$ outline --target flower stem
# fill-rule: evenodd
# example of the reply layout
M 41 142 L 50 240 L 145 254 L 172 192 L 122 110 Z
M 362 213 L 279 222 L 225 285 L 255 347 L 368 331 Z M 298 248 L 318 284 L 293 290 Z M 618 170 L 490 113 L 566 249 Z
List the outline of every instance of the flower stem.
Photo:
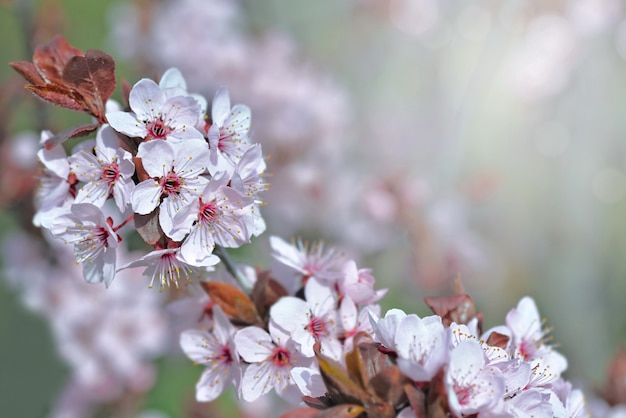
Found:
M 113 228 L 113 231 L 116 232 L 124 226 L 129 222 L 134 219 L 134 214 L 131 215 L 119 225 Z
M 234 262 L 227 252 L 223 247 L 216 245 L 214 249 L 214 254 L 216 254 L 224 264 L 226 269 L 235 279 L 244 291 L 250 293 L 253 286 L 250 282 L 243 274 L 240 269 L 236 266 Z

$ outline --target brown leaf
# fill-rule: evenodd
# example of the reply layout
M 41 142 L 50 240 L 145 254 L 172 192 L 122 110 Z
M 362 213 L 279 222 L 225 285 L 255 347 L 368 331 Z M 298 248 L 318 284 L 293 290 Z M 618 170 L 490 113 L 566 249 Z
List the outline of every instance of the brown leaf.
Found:
M 302 397 L 302 401 L 309 407 L 321 410 L 322 409 L 326 409 L 334 405 L 329 397 L 325 396 L 316 397 L 312 397 L 305 395 Z
M 468 294 L 459 294 L 454 296 L 433 298 L 425 298 L 424 301 L 433 311 L 437 315 L 441 317 L 445 326 L 449 326 L 452 322 L 456 322 L 458 324 L 467 324 L 470 320 L 476 316 L 476 312 L 473 300 Z
M 365 406 L 380 402 L 374 395 L 370 394 L 355 380 L 354 376 L 349 375 L 347 371 L 342 364 L 325 356 L 320 353 L 320 343 L 316 342 L 314 346 L 315 355 L 317 359 L 322 377 L 325 384 L 329 391 L 329 396 L 337 403 L 353 403 Z
M 82 56 L 83 52 L 79 49 L 74 47 L 61 35 L 56 35 L 51 41 L 46 44 L 37 47 L 34 52 L 33 59 L 33 63 L 41 75 L 45 78 L 48 83 L 63 85 L 63 72 L 66 65 L 74 56 Z
M 313 417 L 318 418 L 356 418 L 364 414 L 365 410 L 361 405 L 346 404 L 342 405 L 338 405 L 325 410 L 317 411 L 317 414 Z
M 45 140 L 43 145 L 45 149 L 49 150 L 55 147 L 63 142 L 68 139 L 72 138 L 76 138 L 85 136 L 98 129 L 99 125 L 97 124 L 86 124 L 75 127 L 67 129 Z
M 626 347 L 621 347 L 615 354 L 611 360 L 607 373 L 605 394 L 605 397 L 611 405 L 626 403 L 626 387 L 624 383 L 626 380 Z
M 17 62 L 10 62 L 9 65 L 16 71 L 26 79 L 30 84 L 36 85 L 45 84 L 45 82 L 37 70 L 37 69 L 32 63 L 25 61 L 19 61 Z
M 507 345 L 510 338 L 509 336 L 493 331 L 489 336 L 486 342 L 488 345 L 498 347 L 504 349 L 505 349 Z
M 282 297 L 287 295 L 287 292 L 284 287 L 271 277 L 270 271 L 259 271 L 257 275 L 257 280 L 254 285 L 252 292 L 252 299 L 260 317 L 265 321 L 269 315 L 269 311 L 272 305 L 278 301 Z
M 368 386 L 369 391 L 374 393 L 388 404 L 398 407 L 407 401 L 407 398 L 404 389 L 404 385 L 409 383 L 412 381 L 400 371 L 398 367 L 394 365 L 383 370 L 371 379 Z
M 345 354 L 345 361 L 348 374 L 354 378 L 361 387 L 365 388 L 369 382 L 370 375 L 368 377 L 366 371 L 366 367 L 363 363 L 363 360 L 361 355 L 361 351 L 357 345 L 355 345 L 352 351 Z
M 415 418 L 426 418 L 425 402 L 426 398 L 424 392 L 413 384 L 409 383 L 404 385 L 404 390 L 410 405 L 413 411 Z
M 298 409 L 291 410 L 281 415 L 280 414 L 280 418 L 315 418 L 316 414 L 320 412 L 319 410 L 311 408 L 296 408 Z
M 262 325 L 254 305 L 248 296 L 240 290 L 234 286 L 226 283 L 218 282 L 201 282 L 202 286 L 213 302 L 220 306 L 224 312 L 235 322 L 244 325 Z
M 87 105 L 91 114 L 100 120 L 105 121 L 105 103 L 115 90 L 115 63 L 111 56 L 103 52 L 96 50 L 88 50 L 84 56 L 77 55 L 71 58 L 63 70 L 63 81 L 68 85 L 72 86 L 84 99 L 85 104 Z
M 12 67 L 30 83 L 26 87 L 44 100 L 72 110 L 85 112 L 96 118 L 100 124 L 106 123 L 105 110 L 105 103 L 111 96 L 115 88 L 115 63 L 112 57 L 102 51 L 90 50 L 85 54 L 79 49 L 72 46 L 61 36 L 56 36 L 52 41 L 35 49 L 32 64 L 24 61 L 11 63 Z
M 72 92 L 59 86 L 51 84 L 41 86 L 27 85 L 24 87 L 31 91 L 42 99 L 53 104 L 55 104 L 68 109 L 82 112 L 86 110 L 80 99 L 74 96 Z
M 281 418 L 356 418 L 365 413 L 364 408 L 358 405 L 343 404 L 345 405 L 338 405 L 321 411 L 316 409 L 308 408 L 300 408 L 293 410 L 281 415 Z
M 444 380 L 444 370 L 443 366 L 431 380 L 427 396 L 426 404 L 427 406 L 427 418 L 447 418 L 447 392 Z
M 363 343 L 358 345 L 363 370 L 362 372 L 364 377 L 363 381 L 366 386 L 370 379 L 390 367 L 394 365 L 391 355 L 380 350 L 381 345 L 378 343 Z
M 160 240 L 163 235 L 163 233 L 159 225 L 158 216 L 159 211 L 157 209 L 147 215 L 135 214 L 134 217 L 135 228 L 143 240 L 150 245 L 154 245 Z

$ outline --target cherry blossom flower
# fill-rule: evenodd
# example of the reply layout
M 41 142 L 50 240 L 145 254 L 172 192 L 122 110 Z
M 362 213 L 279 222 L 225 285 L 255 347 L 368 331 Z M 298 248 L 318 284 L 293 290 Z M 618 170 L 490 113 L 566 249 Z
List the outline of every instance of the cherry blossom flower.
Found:
M 397 328 L 395 339 L 396 351 L 398 355 L 398 365 L 401 371 L 415 381 L 429 381 L 448 360 L 448 332 L 443 326 L 441 317 L 434 315 L 421 318 L 414 314 L 411 314 L 402 319 Z
M 214 316 L 213 329 L 209 332 L 194 330 L 188 330 L 183 332 L 180 337 L 180 345 L 187 356 L 196 363 L 207 365 L 196 387 L 196 399 L 201 402 L 207 402 L 216 399 L 228 384 L 232 383 L 237 387 L 241 379 L 241 367 L 233 339 L 236 329 L 230 322 L 219 306 L 214 306 L 213 311 Z
M 110 220 L 106 219 L 100 208 L 88 203 L 72 204 L 70 213 L 57 217 L 50 229 L 53 236 L 62 239 L 67 243 L 74 244 L 74 251 L 77 262 L 83 264 L 83 273 L 85 280 L 91 283 L 104 282 L 108 288 L 115 276 L 116 252 L 119 237 L 112 227 Z
M 237 164 L 231 180 L 231 185 L 242 194 L 254 199 L 254 204 L 249 207 L 247 216 L 244 219 L 250 232 L 254 236 L 258 236 L 265 231 L 266 227 L 265 221 L 261 215 L 260 208 L 264 203 L 260 198 L 260 193 L 268 189 L 268 186 L 264 180 L 263 175 L 266 169 L 266 165 L 262 155 L 261 145 L 255 144 L 247 149 Z
M 35 195 L 35 203 L 37 211 L 33 219 L 34 226 L 49 228 L 55 217 L 60 213 L 67 212 L 76 195 L 75 187 L 77 182 L 76 176 L 72 173 L 66 152 L 60 145 L 49 150 L 45 148 L 38 151 L 37 155 L 44 168 L 42 174 L 39 178 L 39 186 Z M 48 131 L 43 131 L 41 135 L 42 142 L 53 135 Z
M 458 415 L 468 415 L 480 412 L 494 405 L 501 399 L 504 392 L 504 382 L 498 369 L 486 365 L 484 353 L 478 342 L 473 340 L 467 340 L 462 342 L 452 350 L 448 367 L 446 371 L 445 382 L 447 387 L 448 399 L 451 410 Z
M 369 316 L 370 312 L 376 315 L 380 314 L 380 306 L 376 305 L 367 306 L 359 311 L 354 301 L 348 296 L 344 296 L 341 300 L 339 311 L 340 323 L 343 333 L 342 335 L 344 348 L 344 352 L 351 352 L 354 346 L 353 341 L 355 336 L 360 332 L 366 335 L 373 335 L 374 331 Z
M 305 300 L 291 296 L 283 297 L 270 308 L 270 317 L 276 325 L 289 334 L 294 341 L 298 344 L 303 355 L 311 358 L 314 354 L 313 346 L 316 341 L 322 342 L 320 352 L 336 360 L 340 360 L 343 353 L 342 346 L 338 339 L 339 326 L 338 328 L 337 299 L 330 287 L 322 284 L 314 278 L 310 278 L 304 289 Z
M 251 118 L 251 114 L 250 110 L 247 106 L 238 104 L 231 108 L 229 95 L 227 89 L 222 86 L 215 94 L 212 105 L 212 124 L 208 131 L 208 135 L 211 152 L 211 163 L 212 167 L 211 172 L 221 171 L 226 170 L 230 172 L 241 158 L 248 147 L 251 145 L 249 141 L 249 133 Z
M 370 321 L 374 330 L 375 341 L 380 342 L 387 350 L 395 352 L 396 350 L 396 334 L 397 336 L 399 326 L 403 320 L 407 315 L 404 311 L 395 308 L 387 311 L 384 317 L 380 318 L 373 312 L 369 311 L 369 315 Z
M 253 204 L 252 200 L 242 196 L 235 190 L 227 186 L 230 180 L 226 172 L 221 172 L 214 176 L 197 198 L 181 209 L 173 219 L 173 228 L 169 234 L 172 239 L 179 241 L 189 234 L 182 244 L 181 251 L 182 256 L 192 265 L 203 265 L 205 259 L 211 255 L 216 244 L 225 247 L 238 247 L 250 240 L 251 236 L 247 229 L 244 219 L 245 208 Z
M 131 154 L 119 147 L 119 141 L 114 131 L 108 125 L 104 125 L 98 132 L 96 139 L 95 154 L 85 151 L 80 151 L 69 158 L 70 165 L 79 181 L 88 182 L 78 192 L 74 203 L 90 203 L 102 208 L 105 201 L 112 195 L 120 212 L 124 212 L 130 200 L 130 195 L 134 187 L 132 179 L 135 170 Z
M 244 328 L 237 332 L 234 338 L 237 349 L 243 360 L 249 363 L 243 375 L 240 388 L 242 398 L 247 401 L 253 401 L 274 389 L 280 395 L 288 399 L 298 400 L 301 395 L 290 375 L 291 369 L 297 366 L 308 366 L 311 362 L 301 355 L 295 342 L 291 339 L 289 334 L 285 332 L 270 321 L 269 326 L 269 332 L 254 326 Z M 296 399 L 291 398 L 295 392 Z
M 187 88 L 187 83 L 179 69 L 173 67 L 166 70 L 162 75 L 159 82 L 159 87 L 165 92 L 167 99 L 178 96 L 190 96 L 198 103 L 199 109 L 198 120 L 195 127 L 199 132 L 203 132 L 205 127 L 205 122 L 204 118 L 206 113 L 208 104 L 206 98 L 199 94 L 189 94 Z
M 511 346 L 514 351 L 514 356 L 530 363 L 533 373 L 530 384 L 537 386 L 545 385 L 558 378 L 567 367 L 567 361 L 565 357 L 546 344 L 546 335 L 548 331 L 542 329 L 542 324 L 537 307 L 533 299 L 529 297 L 523 297 L 516 307 L 509 312 L 506 317 L 506 323 L 512 334 Z
M 115 111 L 105 114 L 112 128 L 131 137 L 138 137 L 148 141 L 156 139 L 181 140 L 196 138 L 200 139 L 204 137 L 195 127 L 198 121 L 200 112 L 200 105 L 193 97 L 183 96 L 168 97 L 165 91 L 152 80 L 144 78 L 136 83 L 131 90 L 129 97 L 129 102 L 132 112 Z
M 338 263 L 342 257 L 334 248 L 330 248 L 325 251 L 323 243 L 318 243 L 314 244 L 310 247 L 299 240 L 294 245 L 289 244 L 279 237 L 271 236 L 270 243 L 272 250 L 272 255 L 276 260 L 289 267 L 301 274 L 304 282 L 312 277 L 325 282 L 334 282 L 342 275 L 337 271 Z
M 132 207 L 135 212 L 141 214 L 148 214 L 160 206 L 159 217 L 159 222 L 166 235 L 172 234 L 174 217 L 181 208 L 194 202 L 200 195 L 209 180 L 201 175 L 205 172 L 208 153 L 207 145 L 201 140 L 188 140 L 183 144 L 173 144 L 163 141 L 154 141 L 142 144 L 137 155 L 142 161 L 143 167 L 151 178 L 143 181 L 136 186 L 131 196 Z
M 137 260 L 131 262 L 120 268 L 119 270 L 138 267 L 146 267 L 143 274 L 151 278 L 149 287 L 152 288 L 155 278 L 160 284 L 161 289 L 170 287 L 173 282 L 176 287 L 181 283 L 186 283 L 195 278 L 200 279 L 203 275 L 204 270 L 188 264 L 182 257 L 180 253 L 180 248 L 169 248 L 167 249 L 155 250 L 149 253 Z M 218 263 L 220 259 L 216 256 L 212 255 L 207 258 L 205 267 L 209 267 Z
M 361 305 L 374 303 L 378 301 L 387 293 L 387 289 L 383 289 L 376 291 L 373 288 L 376 279 L 372 276 L 370 269 L 358 269 L 356 263 L 352 259 L 343 264 L 342 271 L 343 275 L 338 281 L 338 286 L 340 295 L 348 296 L 356 303 Z

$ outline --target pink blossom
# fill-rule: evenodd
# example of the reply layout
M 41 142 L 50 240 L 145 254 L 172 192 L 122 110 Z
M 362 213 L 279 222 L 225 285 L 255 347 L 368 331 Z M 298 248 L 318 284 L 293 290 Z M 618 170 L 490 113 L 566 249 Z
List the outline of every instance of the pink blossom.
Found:
M 212 105 L 212 124 L 208 131 L 208 135 L 211 152 L 211 173 L 225 170 L 231 172 L 250 145 L 249 136 L 249 132 L 251 120 L 251 113 L 249 108 L 244 105 L 236 105 L 231 108 L 229 95 L 227 89 L 222 86 L 215 94 Z
M 295 270 L 302 275 L 303 281 L 313 277 L 321 281 L 328 282 L 334 282 L 342 275 L 337 271 L 339 259 L 343 256 L 336 252 L 335 248 L 330 248 L 325 251 L 323 243 L 316 243 L 310 246 L 299 240 L 295 244 L 289 244 L 280 238 L 273 236 L 269 238 L 272 251 L 272 256 L 281 263 Z
M 183 332 L 180 337 L 180 345 L 187 356 L 196 363 L 207 365 L 196 387 L 196 399 L 201 402 L 208 402 L 217 398 L 228 384 L 232 383 L 238 386 L 241 379 L 241 367 L 233 339 L 236 329 L 230 322 L 218 305 L 213 308 L 214 317 L 213 328 L 210 332 L 195 330 L 188 330 Z
M 303 355 L 307 357 L 313 357 L 314 353 L 313 347 L 315 342 L 321 342 L 321 353 L 337 360 L 341 359 L 343 353 L 342 346 L 338 339 L 339 328 L 337 310 L 337 299 L 330 287 L 320 283 L 314 278 L 310 278 L 304 289 L 305 300 L 289 296 L 282 298 L 270 308 L 270 317 L 276 325 L 289 334 L 298 345 Z
M 85 151 L 81 151 L 71 156 L 68 160 L 79 181 L 88 182 L 78 192 L 75 203 L 89 203 L 102 207 L 111 194 L 120 212 L 124 212 L 130 201 L 130 195 L 134 187 L 132 179 L 135 170 L 131 154 L 119 147 L 119 141 L 114 131 L 108 125 L 104 125 L 98 132 L 96 139 L 95 154 Z
M 200 106 L 194 98 L 186 96 L 168 97 L 165 91 L 152 80 L 144 78 L 135 84 L 131 90 L 129 97 L 129 103 L 132 111 L 131 113 L 119 111 L 109 112 L 106 116 L 112 128 L 131 137 L 138 137 L 148 141 L 156 139 L 183 140 L 188 139 L 200 139 L 204 136 L 194 127 L 198 121 L 200 112 Z
M 348 296 L 356 303 L 361 305 L 374 303 L 378 301 L 387 293 L 387 289 L 375 291 L 374 289 L 375 279 L 372 275 L 370 269 L 358 269 L 356 264 L 352 259 L 343 264 L 342 272 L 343 276 L 338 280 L 339 294 Z
M 132 207 L 135 212 L 141 214 L 148 214 L 160 206 L 159 217 L 159 222 L 164 232 L 168 235 L 173 233 L 173 219 L 181 208 L 196 201 L 209 180 L 202 176 L 206 169 L 208 150 L 203 140 L 189 140 L 182 144 L 173 144 L 163 141 L 153 141 L 142 144 L 137 155 L 142 161 L 143 167 L 151 178 L 143 181 L 136 186 L 131 196 Z
M 422 318 L 412 314 L 402 319 L 397 328 L 395 339 L 396 351 L 398 355 L 398 366 L 403 373 L 416 381 L 429 381 L 448 360 L 448 332 L 443 326 L 441 317 L 434 315 Z
M 448 367 L 445 376 L 445 381 L 447 388 L 449 405 L 452 411 L 459 415 L 468 415 L 477 413 L 487 410 L 498 402 L 504 394 L 504 382 L 498 369 L 486 365 L 484 353 L 478 342 L 473 340 L 467 340 L 462 342 L 452 350 Z
M 246 327 L 237 332 L 234 338 L 238 353 L 249 364 L 244 373 L 241 384 L 241 395 L 245 401 L 253 401 L 274 389 L 282 396 L 289 395 L 291 390 L 295 389 L 299 392 L 292 380 L 290 373 L 292 368 L 299 366 L 307 366 L 311 363 L 303 357 L 290 335 L 278 328 L 270 320 L 269 333 L 259 327 Z
M 67 243 L 74 244 L 74 251 L 77 262 L 83 264 L 83 273 L 85 280 L 91 283 L 104 282 L 108 288 L 115 276 L 116 252 L 119 237 L 113 229 L 111 224 L 107 221 L 99 208 L 89 203 L 71 205 L 71 213 L 57 217 L 50 229 L 53 236 L 62 239 Z
M 174 226 L 168 236 L 180 242 L 188 232 L 189 234 L 181 246 L 181 255 L 192 265 L 202 265 L 205 259 L 211 255 L 216 244 L 225 247 L 238 247 L 245 243 L 250 241 L 251 236 L 244 220 L 246 207 L 253 205 L 253 200 L 242 196 L 228 185 L 230 179 L 225 172 L 221 172 L 214 176 L 197 198 L 184 207 L 177 213 L 172 222 Z
M 186 283 L 193 279 L 198 279 L 202 278 L 204 270 L 188 264 L 182 257 L 180 253 L 180 248 L 165 249 L 152 251 L 139 259 L 129 263 L 119 269 L 120 270 L 138 267 L 146 267 L 143 274 L 151 278 L 149 287 L 152 288 L 154 280 L 157 279 L 160 284 L 161 289 L 170 287 L 173 282 L 176 287 L 181 283 Z M 218 263 L 220 258 L 212 254 L 206 262 L 205 267 L 209 267 Z
M 37 157 L 44 167 L 42 175 L 39 178 L 39 186 L 35 194 L 35 204 L 37 208 L 37 212 L 33 219 L 33 224 L 36 226 L 49 228 L 52 222 L 57 215 L 68 210 L 74 200 L 75 194 L 74 186 L 76 182 L 75 176 L 72 175 L 67 155 L 63 147 L 58 146 L 49 150 L 45 149 L 38 150 Z M 48 131 L 43 131 L 41 135 L 42 141 L 52 136 L 52 133 Z

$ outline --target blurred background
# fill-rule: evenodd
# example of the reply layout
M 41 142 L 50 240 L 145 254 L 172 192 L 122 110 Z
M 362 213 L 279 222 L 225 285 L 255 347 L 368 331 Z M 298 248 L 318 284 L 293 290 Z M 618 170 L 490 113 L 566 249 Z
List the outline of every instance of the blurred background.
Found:
M 569 359 L 568 379 L 582 380 L 590 387 L 602 384 L 608 361 L 626 337 L 626 117 L 626 6 L 619 0 L 535 0 L 475 1 L 433 0 L 251 1 L 210 0 L 152 1 L 0 1 L 1 61 L 31 60 L 33 46 L 61 33 L 79 49 L 103 49 L 117 60 L 117 77 L 132 84 L 142 77 L 156 77 L 173 65 L 184 73 L 190 91 L 203 94 L 210 101 L 218 86 L 227 85 L 233 102 L 248 104 L 252 108 L 254 138 L 269 156 L 270 190 L 266 195 L 268 231 L 240 256 L 249 264 L 268 265 L 268 235 L 297 236 L 339 245 L 372 270 L 380 286 L 391 289 L 382 302 L 383 311 L 395 306 L 422 315 L 428 314 L 423 297 L 453 293 L 453 281 L 458 276 L 485 316 L 485 327 L 499 325 L 524 294 L 534 297 L 559 350 Z M 18 289 L 29 281 L 28 269 L 18 269 L 13 258 L 12 279 L 0 280 L 0 391 L 3 405 L 17 417 L 46 416 L 69 377 L 69 368 L 59 358 L 46 317 L 24 307 Z M 0 67 L 0 233 L 6 248 L 14 246 L 14 233 L 30 228 L 29 205 L 39 129 L 46 128 L 56 132 L 85 120 L 84 116 L 38 104 L 18 75 L 6 65 Z M 156 384 L 143 401 L 144 410 L 171 417 L 191 398 L 199 371 L 183 359 L 163 357 L 156 362 Z

